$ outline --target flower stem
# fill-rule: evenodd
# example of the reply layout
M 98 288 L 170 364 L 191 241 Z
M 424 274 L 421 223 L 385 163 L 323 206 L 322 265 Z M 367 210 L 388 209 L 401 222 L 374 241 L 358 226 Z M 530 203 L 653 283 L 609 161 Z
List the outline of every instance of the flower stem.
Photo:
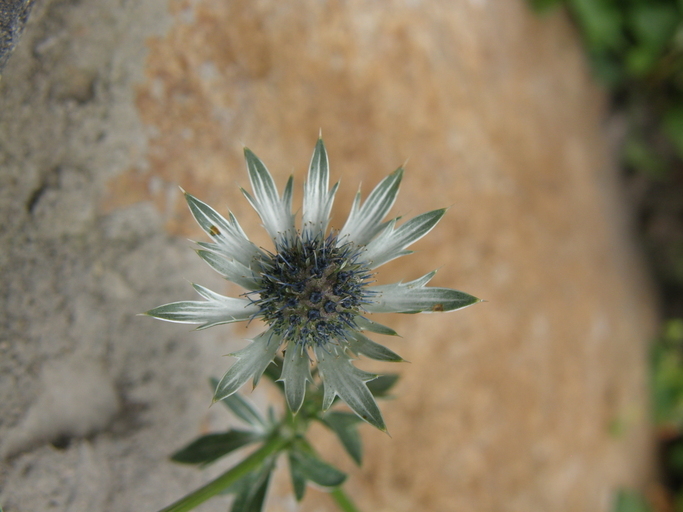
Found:
M 274 453 L 282 450 L 290 441 L 289 439 L 280 435 L 274 435 L 264 443 L 261 447 L 246 458 L 241 462 L 210 482 L 172 504 L 159 511 L 160 512 L 185 512 L 191 510 L 200 504 L 219 493 L 246 475 L 258 468 L 264 460 Z M 352 508 L 347 510 L 356 510 Z
M 351 499 L 345 492 L 342 487 L 335 487 L 330 493 L 332 497 L 336 503 L 343 512 L 360 512 Z

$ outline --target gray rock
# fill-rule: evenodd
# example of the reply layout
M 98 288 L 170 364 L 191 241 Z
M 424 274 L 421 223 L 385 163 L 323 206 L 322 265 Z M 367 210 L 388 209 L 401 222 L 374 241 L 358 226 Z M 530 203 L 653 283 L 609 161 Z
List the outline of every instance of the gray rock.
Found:
M 35 0 L 0 0 L 0 76 L 7 61 L 18 42 L 25 25 L 27 21 Z

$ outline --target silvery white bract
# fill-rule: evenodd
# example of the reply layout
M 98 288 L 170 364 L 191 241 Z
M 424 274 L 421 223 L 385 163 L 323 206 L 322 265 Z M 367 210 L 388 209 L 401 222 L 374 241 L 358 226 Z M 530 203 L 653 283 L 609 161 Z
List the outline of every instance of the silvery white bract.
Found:
M 314 361 L 324 386 L 323 408 L 328 410 L 337 395 L 362 418 L 382 430 L 386 430 L 380 411 L 366 383 L 377 376 L 354 367 L 351 360 L 360 355 L 383 361 L 402 361 L 401 357 L 364 335 L 363 331 L 393 335 L 396 331 L 365 318 L 368 313 L 412 313 L 456 310 L 476 303 L 480 300 L 461 291 L 426 286 L 435 271 L 411 282 L 377 286 L 369 285 L 375 268 L 410 252 L 406 248 L 429 232 L 445 214 L 445 209 L 434 210 L 397 225 L 397 219 L 383 222 L 397 195 L 403 172 L 401 167 L 380 182 L 363 204 L 358 191 L 345 224 L 339 231 L 326 231 L 337 185 L 330 190 L 327 152 L 320 138 L 314 151 L 305 185 L 301 226 L 298 230 L 291 210 L 292 182 L 291 176 L 281 197 L 266 166 L 246 147 L 245 156 L 253 194 L 241 190 L 259 215 L 274 244 L 273 252 L 259 248 L 250 241 L 232 214 L 226 219 L 205 203 L 185 192 L 191 212 L 204 231 L 213 238 L 213 243 L 199 242 L 198 255 L 224 277 L 246 289 L 246 293 L 237 298 L 223 296 L 198 285 L 192 285 L 205 300 L 176 302 L 153 309 L 146 314 L 163 320 L 200 325 L 200 329 L 216 325 L 261 318 L 269 327 L 245 348 L 233 354 L 237 359 L 216 387 L 214 401 L 230 396 L 251 378 L 255 386 L 267 367 L 280 350 L 284 350 L 281 379 L 290 409 L 296 413 L 303 403 L 308 382 L 313 382 L 311 367 Z

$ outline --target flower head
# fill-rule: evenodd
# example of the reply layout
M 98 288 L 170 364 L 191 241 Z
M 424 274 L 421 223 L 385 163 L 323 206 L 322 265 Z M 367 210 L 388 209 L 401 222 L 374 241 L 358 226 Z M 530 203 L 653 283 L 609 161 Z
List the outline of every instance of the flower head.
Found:
M 328 231 L 330 212 L 338 184 L 329 190 L 329 165 L 323 141 L 319 139 L 314 151 L 304 189 L 302 220 L 298 229 L 291 211 L 292 177 L 288 182 L 281 197 L 267 168 L 250 150 L 244 149 L 253 195 L 241 190 L 259 215 L 274 244 L 272 251 L 259 248 L 250 241 L 232 214 L 226 219 L 209 206 L 186 192 L 185 196 L 194 218 L 214 242 L 199 242 L 198 255 L 225 278 L 245 288 L 246 292 L 237 298 L 223 296 L 196 284 L 193 288 L 206 300 L 176 302 L 153 309 L 145 314 L 167 321 L 195 324 L 201 329 L 220 324 L 261 319 L 269 327 L 243 349 L 233 354 L 237 359 L 216 387 L 214 401 L 230 396 L 252 377 L 255 387 L 267 367 L 280 350 L 284 350 L 281 379 L 289 407 L 295 413 L 302 407 L 308 381 L 313 382 L 311 368 L 314 364 L 324 385 L 323 409 L 329 408 L 337 395 L 361 417 L 381 430 L 386 428 L 378 407 L 366 384 L 377 376 L 354 367 L 352 361 L 358 354 L 384 361 L 403 361 L 399 355 L 366 337 L 362 332 L 395 335 L 395 331 L 368 319 L 366 314 L 387 312 L 412 313 L 456 310 L 478 302 L 477 298 L 456 290 L 426 286 L 435 271 L 408 283 L 372 285 L 375 269 L 388 261 L 412 253 L 405 248 L 429 232 L 446 212 L 444 208 L 425 213 L 397 226 L 398 219 L 382 221 L 395 201 L 403 173 L 402 167 L 381 181 L 363 204 L 358 191 L 346 223 L 339 231 Z

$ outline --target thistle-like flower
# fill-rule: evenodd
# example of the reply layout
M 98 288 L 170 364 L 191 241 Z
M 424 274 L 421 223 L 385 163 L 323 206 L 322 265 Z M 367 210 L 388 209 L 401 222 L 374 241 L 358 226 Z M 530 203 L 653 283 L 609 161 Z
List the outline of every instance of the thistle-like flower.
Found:
M 399 355 L 365 336 L 363 331 L 394 336 L 396 332 L 367 318 L 368 313 L 408 313 L 452 311 L 480 302 L 477 298 L 456 290 L 426 286 L 436 271 L 411 282 L 372 286 L 375 269 L 391 260 L 412 253 L 405 248 L 426 235 L 444 215 L 445 208 L 425 213 L 397 226 L 398 218 L 383 222 L 397 195 L 403 172 L 401 167 L 379 183 L 363 204 L 358 191 L 346 222 L 341 229 L 328 231 L 329 218 L 338 183 L 330 191 L 328 157 L 323 141 L 319 139 L 314 151 L 304 189 L 302 220 L 298 230 L 291 208 L 293 178 L 289 179 L 281 197 L 267 168 L 248 148 L 244 150 L 253 196 L 243 189 L 243 193 L 260 217 L 274 244 L 272 251 L 260 248 L 250 241 L 232 214 L 226 219 L 205 203 L 185 192 L 192 215 L 214 242 L 199 242 L 198 255 L 224 277 L 248 290 L 240 298 L 226 297 L 196 284 L 194 288 L 206 301 L 186 301 L 170 303 L 148 311 L 147 315 L 173 322 L 200 324 L 199 329 L 240 321 L 263 320 L 268 328 L 243 349 L 231 355 L 237 359 L 217 385 L 214 402 L 230 396 L 251 378 L 255 387 L 267 367 L 280 351 L 284 351 L 281 377 L 288 406 L 295 414 L 302 406 L 308 382 L 313 382 L 311 367 L 315 364 L 324 387 L 323 410 L 329 409 L 337 395 L 363 419 L 381 430 L 386 430 L 382 415 L 366 383 L 377 376 L 354 367 L 351 360 L 360 355 L 383 361 L 403 361 Z

